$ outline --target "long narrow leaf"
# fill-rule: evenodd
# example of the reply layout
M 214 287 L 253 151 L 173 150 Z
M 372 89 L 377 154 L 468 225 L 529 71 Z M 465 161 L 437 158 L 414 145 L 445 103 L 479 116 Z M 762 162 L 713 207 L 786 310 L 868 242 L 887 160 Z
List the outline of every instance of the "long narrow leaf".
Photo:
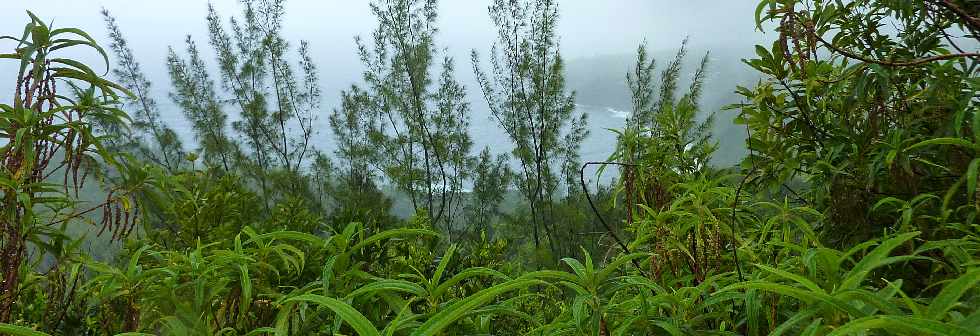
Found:
M 348 304 L 336 299 L 314 294 L 306 294 L 290 298 L 284 302 L 296 302 L 301 301 L 314 303 L 327 308 L 333 311 L 352 327 L 360 336 L 380 336 L 380 333 L 370 321 L 359 312 Z

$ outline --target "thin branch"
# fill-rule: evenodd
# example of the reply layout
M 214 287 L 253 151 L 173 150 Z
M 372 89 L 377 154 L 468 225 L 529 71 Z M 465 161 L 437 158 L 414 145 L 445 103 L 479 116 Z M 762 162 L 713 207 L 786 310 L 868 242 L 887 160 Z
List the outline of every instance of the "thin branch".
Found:
M 740 196 L 744 186 L 752 175 L 756 172 L 757 168 L 754 164 L 753 167 L 746 175 L 744 175 L 736 190 L 734 197 L 731 216 L 732 230 L 732 248 L 733 260 L 740 281 L 745 281 L 738 257 L 737 249 L 738 245 L 736 224 L 737 222 L 737 208 Z
M 740 281 L 745 281 L 739 262 L 737 250 L 737 205 L 743 188 L 749 177 L 757 171 L 758 167 L 754 159 L 755 153 L 751 146 L 747 146 L 749 150 L 749 160 L 751 160 L 752 168 L 749 173 L 744 176 L 736 190 L 734 197 L 732 208 L 731 222 L 732 238 L 732 249 L 733 259 L 738 275 Z M 751 132 L 749 126 L 746 124 L 746 133 L 747 141 L 751 142 Z
M 52 222 L 49 225 L 59 224 L 64 222 L 78 218 L 94 211 L 102 208 L 108 204 L 112 203 L 114 199 L 109 199 L 97 204 L 97 205 L 85 210 L 78 212 L 71 213 L 66 215 L 66 217 Z
M 847 51 L 835 46 L 824 39 L 813 31 L 812 27 L 809 28 L 811 34 L 828 48 L 849 58 L 858 60 L 867 63 L 889 66 L 913 66 L 936 61 L 960 58 L 965 57 L 977 58 L 980 57 L 980 53 L 963 53 L 939 55 L 918 59 L 903 61 L 890 61 L 876 60 L 869 58 Z
M 585 181 L 584 174 L 585 168 L 591 165 L 617 165 L 627 167 L 637 167 L 639 165 L 614 162 L 585 162 L 580 169 L 580 181 L 583 192 L 592 210 L 600 222 L 617 243 L 624 251 L 626 254 L 630 254 L 630 251 L 626 244 L 620 239 L 611 227 L 603 218 L 594 204 L 589 194 Z M 632 263 L 643 276 L 647 278 L 647 275 L 639 264 L 635 259 L 631 259 Z M 632 211 L 630 208 L 628 211 Z
M 980 18 L 974 17 L 972 16 L 965 10 L 948 0 L 936 0 L 932 1 L 943 7 L 953 12 L 962 19 L 967 22 L 965 22 L 973 31 L 980 30 Z
M 796 191 L 788 185 L 784 183 L 783 182 L 782 187 L 789 191 L 796 199 L 805 205 L 809 204 L 809 202 L 804 198 Z
M 781 79 L 779 81 L 785 90 L 792 96 L 794 105 L 799 110 L 804 122 L 813 130 L 820 139 L 814 139 L 818 144 L 823 145 L 822 140 L 826 138 L 830 138 L 831 136 L 828 132 L 816 126 L 813 121 L 809 117 L 809 104 L 803 104 L 802 99 L 785 80 Z

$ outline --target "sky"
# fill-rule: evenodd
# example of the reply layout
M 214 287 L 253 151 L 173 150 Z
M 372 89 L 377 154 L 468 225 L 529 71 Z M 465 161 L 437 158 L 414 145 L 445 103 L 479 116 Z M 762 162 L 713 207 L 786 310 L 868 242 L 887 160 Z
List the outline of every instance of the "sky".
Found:
M 561 18 L 559 29 L 562 51 L 567 59 L 613 54 L 631 53 L 642 40 L 647 39 L 653 49 L 675 48 L 686 35 L 691 38 L 692 46 L 738 44 L 750 46 L 762 38 L 751 23 L 756 0 L 560 0 Z M 0 33 L 20 32 L 27 18 L 25 11 L 30 10 L 45 20 L 53 20 L 56 26 L 82 28 L 101 41 L 106 35 L 99 9 L 106 8 L 115 16 L 138 58 L 152 77 L 165 73 L 163 61 L 169 46 L 182 46 L 185 36 L 189 34 L 201 44 L 206 44 L 207 32 L 205 19 L 208 0 L 172 0 L 164 1 L 130 0 L 0 0 Z M 294 41 L 301 39 L 310 41 L 325 83 L 324 92 L 337 91 L 358 78 L 361 70 L 354 48 L 353 36 L 368 36 L 376 24 L 366 0 L 291 0 L 286 2 L 285 36 Z M 469 69 L 469 51 L 475 49 L 486 52 L 496 34 L 487 13 L 488 0 L 441 0 L 440 5 L 440 32 L 438 43 L 460 62 L 459 69 Z M 240 12 L 237 0 L 211 0 L 224 17 Z M 14 68 L 6 64 L 0 68 L 0 74 L 6 74 Z M 460 71 L 461 75 L 473 76 L 467 71 Z M 9 44 L 0 44 L 0 48 L 11 48 Z
M 714 44 L 746 39 L 753 34 L 752 16 L 757 0 L 565 0 L 559 2 L 562 16 L 559 30 L 563 38 L 563 49 L 571 58 L 631 49 L 644 37 L 657 44 L 674 45 L 687 35 L 700 43 Z M 60 25 L 75 26 L 92 31 L 101 31 L 102 25 L 98 10 L 103 7 L 113 12 L 132 41 L 144 40 L 143 46 L 153 47 L 146 53 L 159 52 L 167 45 L 181 42 L 184 34 L 202 35 L 206 32 L 205 17 L 208 0 L 179 0 L 159 1 L 137 0 L 0 0 L 0 29 L 5 32 L 19 30 L 25 20 L 24 10 L 32 10 L 42 18 L 55 20 Z M 306 39 L 323 48 L 352 48 L 352 36 L 369 32 L 375 24 L 366 0 L 287 0 L 286 34 Z M 443 44 L 453 49 L 483 48 L 493 36 L 494 31 L 486 12 L 490 0 L 441 0 L 440 9 Z M 211 0 L 218 10 L 225 14 L 238 12 L 237 0 Z
M 646 40 L 652 50 L 674 50 L 686 36 L 690 38 L 690 46 L 695 49 L 730 49 L 735 46 L 750 53 L 753 45 L 765 40 L 765 35 L 754 30 L 753 15 L 758 0 L 559 0 L 561 21 L 558 27 L 562 53 L 567 60 L 585 59 L 608 55 L 633 54 L 639 43 Z M 183 51 L 184 40 L 188 34 L 201 46 L 207 46 L 207 0 L 0 0 L 0 34 L 19 34 L 28 19 L 25 11 L 30 10 L 45 20 L 53 20 L 56 27 L 76 27 L 85 30 L 108 48 L 105 27 L 99 12 L 104 7 L 114 15 L 143 69 L 154 85 L 152 93 L 159 102 L 168 104 L 169 82 L 164 62 L 169 46 Z M 367 0 L 287 0 L 284 34 L 295 46 L 300 39 L 310 41 L 313 56 L 320 71 L 324 110 L 328 111 L 339 105 L 339 91 L 359 81 L 363 69 L 355 51 L 354 36 L 369 37 L 376 24 Z M 474 109 L 474 127 L 488 124 L 478 117 L 486 109 L 474 81 L 469 56 L 474 49 L 485 55 L 497 35 L 488 15 L 489 0 L 441 0 L 439 4 L 439 34 L 436 42 L 457 60 L 457 78 L 467 86 Z M 0 92 L 11 92 L 16 65 L 11 62 L 0 62 Z M 240 13 L 238 0 L 210 0 L 224 19 Z M 177 113 L 164 107 L 164 119 L 178 130 L 187 129 L 187 122 Z M 93 51 L 72 56 L 98 66 L 101 61 Z M 475 129 L 475 138 L 496 136 L 493 129 Z M 14 45 L 8 41 L 0 41 L 0 50 L 10 50 Z M 209 48 L 203 48 L 209 61 L 215 60 Z M 0 96 L 2 102 L 11 98 Z

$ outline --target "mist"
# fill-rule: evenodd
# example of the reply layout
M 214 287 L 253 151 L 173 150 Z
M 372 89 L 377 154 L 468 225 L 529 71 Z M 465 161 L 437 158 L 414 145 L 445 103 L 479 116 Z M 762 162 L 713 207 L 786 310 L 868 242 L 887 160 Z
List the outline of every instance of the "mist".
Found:
M 719 164 L 731 164 L 744 154 L 743 134 L 731 125 L 732 112 L 721 111 L 723 106 L 738 102 L 733 92 L 736 85 L 749 85 L 757 79 L 739 60 L 752 55 L 753 45 L 764 43 L 768 38 L 753 26 L 754 1 L 714 1 L 710 0 L 676 1 L 615 0 L 607 1 L 567 0 L 559 2 L 561 16 L 558 27 L 561 51 L 568 66 L 568 87 L 576 92 L 578 108 L 587 110 L 591 133 L 582 146 L 583 160 L 605 159 L 615 144 L 615 137 L 608 129 L 620 128 L 631 105 L 624 75 L 634 60 L 636 47 L 645 40 L 661 66 L 671 57 L 685 38 L 689 40 L 689 56 L 684 78 L 690 78 L 694 64 L 707 52 L 711 52 L 702 113 L 716 113 L 715 136 L 721 145 L 714 159 Z M 152 95 L 160 102 L 164 121 L 176 129 L 186 143 L 194 142 L 189 123 L 169 99 L 170 81 L 164 64 L 169 47 L 182 53 L 187 35 L 201 45 L 207 45 L 207 9 L 209 2 L 225 20 L 240 13 L 239 2 L 232 0 L 176 0 L 172 1 L 90 0 L 53 0 L 40 4 L 24 1 L 0 2 L 0 29 L 9 32 L 20 31 L 30 9 L 43 18 L 53 19 L 56 26 L 82 28 L 101 43 L 107 41 L 105 27 L 98 9 L 105 8 L 115 16 L 144 71 L 152 82 Z M 323 1 L 287 0 L 283 34 L 294 46 L 301 40 L 309 41 L 320 73 L 323 110 L 317 122 L 319 133 L 314 139 L 316 148 L 331 153 L 333 140 L 326 126 L 326 115 L 339 105 L 339 91 L 360 82 L 363 67 L 356 52 L 354 36 L 369 37 L 376 24 L 367 1 Z M 471 130 L 477 151 L 488 145 L 495 153 L 506 153 L 510 148 L 502 132 L 490 118 L 485 102 L 475 82 L 469 55 L 472 49 L 485 56 L 497 36 L 488 14 L 489 1 L 452 1 L 440 1 L 438 22 L 440 30 L 436 43 L 456 62 L 458 79 L 464 84 L 473 110 Z M 98 54 L 90 51 L 76 57 L 93 65 L 103 64 Z M 0 73 L 11 75 L 17 70 L 12 62 L 0 63 Z M 214 66 L 214 55 L 205 47 L 204 57 Z M 0 90 L 11 92 L 12 82 L 0 83 Z

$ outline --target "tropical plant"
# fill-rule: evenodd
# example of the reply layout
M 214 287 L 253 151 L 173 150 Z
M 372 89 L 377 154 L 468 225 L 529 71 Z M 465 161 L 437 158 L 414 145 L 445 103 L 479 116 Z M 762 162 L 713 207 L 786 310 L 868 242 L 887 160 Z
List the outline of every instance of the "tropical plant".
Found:
M 30 274 L 22 272 L 29 245 L 45 248 L 50 238 L 63 234 L 62 223 L 78 219 L 90 212 L 102 210 L 102 230 L 110 229 L 114 238 L 123 236 L 134 227 L 136 216 L 132 216 L 135 206 L 128 190 L 113 187 L 104 202 L 93 205 L 81 203 L 77 191 L 85 184 L 87 174 L 105 172 L 105 166 L 120 168 L 125 164 L 103 146 L 104 138 L 95 132 L 95 125 L 122 125 L 129 117 L 116 106 L 120 94 L 129 95 L 127 90 L 103 78 L 88 66 L 76 60 L 60 56 L 70 47 L 86 47 L 96 50 L 109 63 L 105 51 L 84 31 L 74 28 L 54 28 L 29 12 L 30 20 L 20 37 L 2 36 L 0 40 L 10 40 L 17 43 L 12 53 L 0 54 L 0 58 L 19 62 L 15 83 L 16 91 L 10 104 L 0 104 L 0 179 L 2 198 L 0 213 L 0 273 L 0 322 L 9 322 L 19 296 L 21 283 Z M 51 182 L 61 174 L 62 183 Z M 73 93 L 74 97 L 65 96 L 65 92 Z
M 22 37 L 0 37 L 16 43 L 15 52 L 0 57 L 20 62 L 12 104 L 0 104 L 0 333 L 15 335 L 492 335 L 980 335 L 980 233 L 977 179 L 980 169 L 980 115 L 977 111 L 977 53 L 963 50 L 980 33 L 979 7 L 963 0 L 895 1 L 759 0 L 757 28 L 775 27 L 779 38 L 745 63 L 764 76 L 754 87 L 736 89 L 746 100 L 733 106 L 746 129 L 750 153 L 737 168 L 712 165 L 711 114 L 700 111 L 699 97 L 708 74 L 704 57 L 685 93 L 679 94 L 686 43 L 658 76 L 644 44 L 626 79 L 635 107 L 608 162 L 577 163 L 585 122 L 565 89 L 556 28 L 558 8 L 554 1 L 498 0 L 489 9 L 500 35 L 486 74 L 473 53 L 475 73 L 492 113 L 512 141 L 519 171 L 513 177 L 507 157 L 472 153 L 466 128 L 469 108 L 448 58 L 435 68 L 436 1 L 382 0 L 371 4 L 379 22 L 371 51 L 361 43 L 366 85 L 345 90 L 329 121 L 337 142 L 334 159 L 312 147 L 314 117 L 319 110 L 318 78 L 307 44 L 300 43 L 296 76 L 282 33 L 284 6 L 280 0 L 245 0 L 242 19 L 231 19 L 228 31 L 213 7 L 209 12 L 210 44 L 217 53 L 220 76 L 212 76 L 202 53 L 190 38 L 184 57 L 173 51 L 168 59 L 174 101 L 192 123 L 198 151 L 185 152 L 150 94 L 150 85 L 113 18 L 104 12 L 120 84 L 112 83 L 81 62 L 61 56 L 75 47 L 93 48 L 109 64 L 108 56 L 84 30 L 51 27 L 32 14 Z M 621 174 L 612 184 L 586 186 L 587 165 L 615 166 Z M 396 217 L 393 204 L 411 202 L 404 217 Z M 522 198 L 511 199 L 511 182 Z

